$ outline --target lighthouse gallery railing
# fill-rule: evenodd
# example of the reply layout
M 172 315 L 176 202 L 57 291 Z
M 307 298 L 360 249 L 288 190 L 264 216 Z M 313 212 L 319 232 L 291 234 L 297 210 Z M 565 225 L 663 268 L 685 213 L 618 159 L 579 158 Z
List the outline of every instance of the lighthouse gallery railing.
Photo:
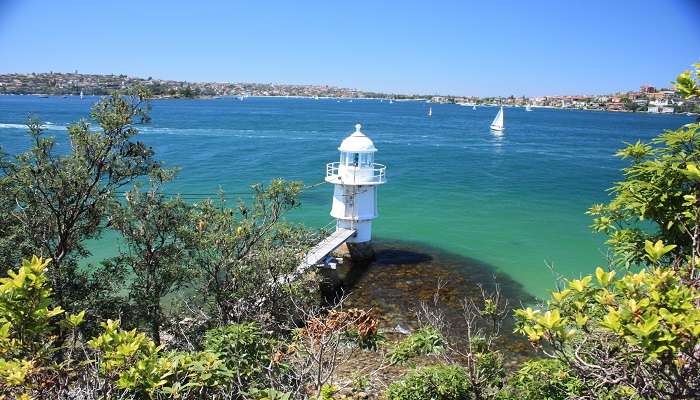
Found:
M 385 183 L 385 174 L 386 166 L 382 164 L 373 163 L 371 168 L 364 167 L 344 166 L 344 174 L 340 175 L 341 166 L 340 162 L 327 163 L 326 177 L 329 178 L 337 176 L 341 177 L 349 177 L 351 181 L 358 180 L 368 183 Z M 352 179 L 355 172 L 359 173 L 356 179 Z

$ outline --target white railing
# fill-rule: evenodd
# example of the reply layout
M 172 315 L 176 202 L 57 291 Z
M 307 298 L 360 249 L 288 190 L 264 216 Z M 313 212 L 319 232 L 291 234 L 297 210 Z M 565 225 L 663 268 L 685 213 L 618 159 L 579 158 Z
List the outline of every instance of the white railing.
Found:
M 384 183 L 386 179 L 385 173 L 386 169 L 386 165 L 375 163 L 373 163 L 371 167 L 359 167 L 343 165 L 342 167 L 340 162 L 327 163 L 326 180 L 340 180 L 347 183 L 358 183 L 375 184 Z

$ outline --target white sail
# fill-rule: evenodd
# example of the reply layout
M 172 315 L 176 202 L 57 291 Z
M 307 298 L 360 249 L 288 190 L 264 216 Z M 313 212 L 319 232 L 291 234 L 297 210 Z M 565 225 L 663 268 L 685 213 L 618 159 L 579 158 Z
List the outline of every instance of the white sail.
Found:
M 493 121 L 490 127 L 493 130 L 500 131 L 504 130 L 504 115 L 503 108 L 502 105 L 497 115 Z
M 472 109 L 472 110 L 476 110 L 477 109 L 475 104 L 474 106 L 473 104 Z
M 428 113 L 429 118 L 431 115 L 432 117 L 432 107 L 430 107 Z
M 531 107 L 529 106 L 531 105 L 527 105 L 526 107 L 526 111 L 532 111 Z

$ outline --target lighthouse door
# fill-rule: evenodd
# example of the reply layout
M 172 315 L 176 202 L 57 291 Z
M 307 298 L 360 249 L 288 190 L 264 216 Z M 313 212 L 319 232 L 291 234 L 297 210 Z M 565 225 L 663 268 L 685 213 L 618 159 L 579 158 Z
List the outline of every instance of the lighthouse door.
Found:
M 345 211 L 345 218 L 356 218 L 356 204 L 355 194 L 356 188 L 353 186 L 347 186 L 344 188 L 345 206 L 346 204 Z

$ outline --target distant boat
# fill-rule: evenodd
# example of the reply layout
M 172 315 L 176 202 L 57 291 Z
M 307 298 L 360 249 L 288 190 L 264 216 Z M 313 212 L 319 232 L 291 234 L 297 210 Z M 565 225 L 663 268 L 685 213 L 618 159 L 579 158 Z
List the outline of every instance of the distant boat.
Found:
M 391 98 L 389 101 L 389 104 L 393 104 L 393 100 Z
M 504 114 L 503 107 L 501 106 L 498 113 L 490 126 L 490 129 L 494 131 L 500 132 L 504 130 Z
M 84 95 L 82 89 L 80 92 L 80 99 L 83 99 Z
M 314 100 L 319 100 L 319 96 L 317 94 L 315 97 L 314 95 Z
M 429 107 L 428 113 L 428 117 L 431 117 L 432 115 L 432 107 Z
M 472 108 L 472 110 L 476 110 L 477 109 L 476 105 L 473 105 Z
M 529 112 L 532 111 L 531 107 L 529 106 L 531 105 L 526 105 L 525 111 Z

